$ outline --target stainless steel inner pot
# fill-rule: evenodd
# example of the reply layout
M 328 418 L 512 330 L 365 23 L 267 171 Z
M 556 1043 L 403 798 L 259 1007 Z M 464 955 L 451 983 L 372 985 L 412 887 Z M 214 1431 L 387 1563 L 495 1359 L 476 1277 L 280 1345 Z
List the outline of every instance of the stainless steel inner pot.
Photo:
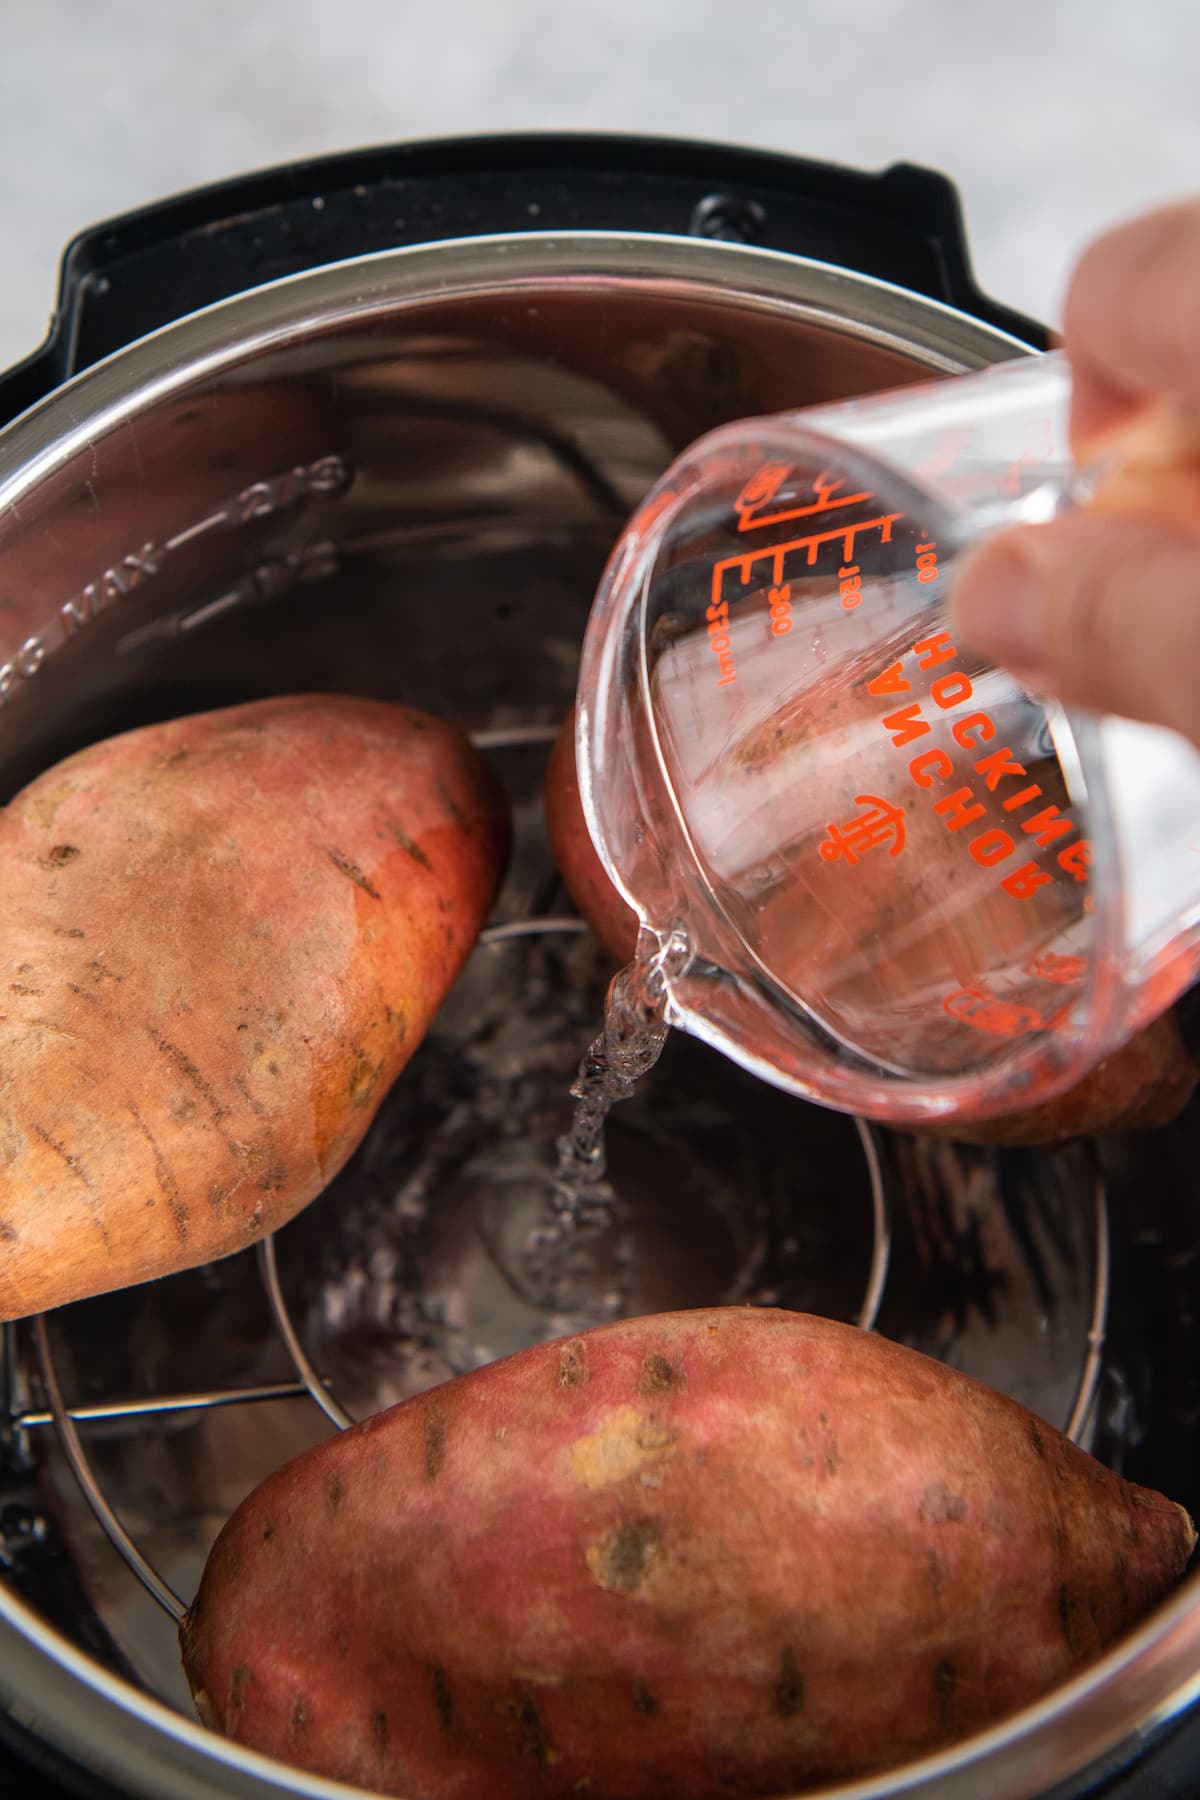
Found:
M 262 288 L 164 329 L 91 370 L 0 435 L 0 800 L 56 758 L 115 729 L 268 694 L 333 689 L 408 701 L 448 715 L 476 734 L 510 789 L 518 830 L 513 869 L 484 942 L 362 1150 L 331 1190 L 277 1239 L 210 1267 L 3 1330 L 0 1411 L 0 1700 L 15 1720 L 126 1792 L 154 1797 L 348 1793 L 237 1749 L 194 1722 L 173 1631 L 223 1517 L 270 1468 L 352 1417 L 589 1318 L 735 1300 L 796 1306 L 876 1326 L 1012 1392 L 1124 1471 L 1196 1507 L 1200 1398 L 1191 1292 L 1200 1258 L 1193 1113 L 1167 1132 L 1040 1155 L 921 1144 L 800 1105 L 681 1040 L 613 1123 L 613 1169 L 631 1210 L 625 1255 L 582 1272 L 573 1312 L 551 1314 L 513 1286 L 511 1249 L 542 1199 L 575 1064 L 597 1021 L 605 967 L 558 885 L 541 830 L 539 787 L 548 745 L 572 696 L 577 653 L 595 582 L 618 528 L 679 446 L 726 419 L 979 366 L 1021 352 L 1018 342 L 938 304 L 824 265 L 718 242 L 599 234 L 481 238 L 371 256 Z M 1194 1576 L 1171 1603 L 1093 1671 L 1000 1728 L 924 1763 L 838 1791 L 848 1800 L 904 1794 L 1024 1800 L 1093 1771 L 1200 1695 L 1200 1593 Z

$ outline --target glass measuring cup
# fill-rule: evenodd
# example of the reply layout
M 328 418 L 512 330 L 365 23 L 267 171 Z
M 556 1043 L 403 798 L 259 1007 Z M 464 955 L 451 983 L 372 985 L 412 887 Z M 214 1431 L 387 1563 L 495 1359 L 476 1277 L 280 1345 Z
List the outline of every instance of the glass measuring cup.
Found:
M 1045 520 L 1092 497 L 1068 446 L 1069 366 L 1057 352 L 854 402 L 731 424 L 700 439 L 666 472 L 616 547 L 597 596 L 583 650 L 577 706 L 577 764 L 587 826 L 610 878 L 658 943 L 671 942 L 666 1017 L 777 1085 L 832 1106 L 895 1122 L 998 1116 L 1051 1099 L 1167 1005 L 1194 979 L 1200 959 L 1200 755 L 1174 732 L 1062 709 L 954 643 L 944 608 L 962 554 L 980 537 L 1010 522 Z

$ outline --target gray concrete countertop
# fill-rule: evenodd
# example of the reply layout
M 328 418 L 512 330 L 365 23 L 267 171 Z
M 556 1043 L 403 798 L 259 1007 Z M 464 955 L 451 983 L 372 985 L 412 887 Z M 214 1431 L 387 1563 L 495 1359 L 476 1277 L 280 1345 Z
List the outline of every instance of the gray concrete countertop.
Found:
M 1054 317 L 1073 256 L 1098 228 L 1162 199 L 1200 190 L 1200 10 L 1192 0 L 1141 0 L 1137 7 L 1105 8 L 1090 0 L 1010 0 L 1003 7 L 962 0 L 763 0 L 751 7 L 692 0 L 151 0 L 0 0 L 0 227 L 5 245 L 0 300 L 0 368 L 35 347 L 53 302 L 58 253 L 78 228 L 158 197 L 255 167 L 376 141 L 495 130 L 594 129 L 664 133 L 763 145 L 873 169 L 904 158 L 944 169 L 962 189 L 978 276 L 994 295 L 1044 318 Z

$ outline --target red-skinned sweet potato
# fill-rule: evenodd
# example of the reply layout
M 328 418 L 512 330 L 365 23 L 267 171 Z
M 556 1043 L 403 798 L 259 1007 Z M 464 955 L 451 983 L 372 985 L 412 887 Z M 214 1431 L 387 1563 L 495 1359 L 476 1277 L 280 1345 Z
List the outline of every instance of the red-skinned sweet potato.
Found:
M 1142 1029 L 1062 1095 L 1023 1112 L 981 1121 L 952 1120 L 943 1125 L 922 1125 L 920 1133 L 982 1144 L 1049 1145 L 1104 1131 L 1153 1129 L 1171 1122 L 1189 1100 L 1200 1079 L 1200 1066 L 1184 1041 L 1172 1011 Z M 548 836 L 556 864 L 576 905 L 605 949 L 621 966 L 632 959 L 637 937 L 637 917 L 610 882 L 592 842 L 580 800 L 574 753 L 574 714 L 565 720 L 550 754 L 545 779 L 545 807 Z
M 632 960 L 638 937 L 638 918 L 612 884 L 595 849 L 584 814 L 578 784 L 575 755 L 575 716 L 573 710 L 563 722 L 548 758 L 544 786 L 544 805 L 548 840 L 557 867 L 577 907 L 606 951 L 622 966 Z
M 237 1741 L 319 1773 L 418 1800 L 558 1800 L 588 1792 L 612 1800 L 769 1794 L 904 1761 L 984 1727 L 1081 1669 L 1144 1615 L 1181 1575 L 1196 1537 L 1181 1507 L 1119 1479 L 1016 1404 L 915 1352 L 840 1324 L 785 1312 L 732 1308 L 641 1318 L 526 1351 L 407 1402 L 306 1453 L 251 1494 L 220 1534 L 181 1634 L 185 1665 L 202 1718 Z
M 1168 1011 L 1121 1045 L 1065 1093 L 1025 1111 L 983 1121 L 953 1120 L 944 1125 L 922 1125 L 921 1134 L 974 1143 L 1002 1145 L 1051 1145 L 1102 1132 L 1151 1130 L 1167 1125 L 1179 1115 L 1196 1088 L 1200 1070 L 1181 1032 L 1175 1011 Z
M 339 697 L 279 698 L 137 730 L 82 751 L 38 778 L 0 812 L 0 1317 L 13 1317 L 229 1254 L 285 1220 L 316 1195 L 352 1153 L 468 953 L 490 905 L 507 848 L 507 813 L 498 784 L 457 729 L 414 710 Z

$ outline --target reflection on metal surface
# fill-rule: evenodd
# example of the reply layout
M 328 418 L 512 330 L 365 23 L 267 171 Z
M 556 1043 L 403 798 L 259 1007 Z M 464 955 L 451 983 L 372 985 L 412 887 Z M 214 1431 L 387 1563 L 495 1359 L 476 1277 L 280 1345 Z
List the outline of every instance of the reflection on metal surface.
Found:
M 74 1424 L 187 1412 L 217 1407 L 247 1404 L 299 1397 L 308 1391 L 303 1382 L 283 1382 L 253 1387 L 207 1390 L 184 1394 L 170 1394 L 147 1399 L 127 1399 L 63 1408 L 63 1416 Z M 14 1413 L 12 1423 L 14 1429 L 20 1431 L 57 1423 L 54 1410 L 32 1408 Z
M 260 1269 L 276 1325 L 298 1370 L 305 1389 L 338 1430 L 347 1429 L 355 1423 L 317 1373 L 297 1336 L 280 1288 L 276 1263 L 273 1236 L 259 1244 L 258 1252 Z
M 533 725 L 505 727 L 493 730 L 481 730 L 471 733 L 471 740 L 477 749 L 486 752 L 498 749 L 524 745 L 549 747 L 554 741 L 557 734 L 557 726 Z
M 1087 1337 L 1087 1353 L 1074 1406 L 1065 1428 L 1067 1435 L 1075 1442 L 1085 1435 L 1097 1397 L 1106 1332 L 1110 1287 L 1110 1248 L 1107 1204 L 1103 1183 L 1097 1178 L 1094 1194 L 1095 1214 L 1095 1242 L 1094 1305 Z
M 494 944 L 538 934 L 557 934 L 578 935 L 586 932 L 588 928 L 583 920 L 575 916 L 565 915 L 561 917 L 549 917 L 526 921 L 518 920 L 487 927 L 483 930 L 478 941 L 482 944 Z
M 871 1259 L 864 1299 L 857 1315 L 856 1322 L 861 1329 L 872 1330 L 878 1318 L 889 1268 L 891 1247 L 891 1231 L 885 1187 L 874 1128 L 864 1120 L 854 1120 L 869 1174 L 873 1225 Z
M 130 1538 L 97 1482 L 83 1448 L 74 1422 L 64 1406 L 51 1353 L 45 1315 L 36 1319 L 34 1328 L 41 1376 L 45 1386 L 57 1434 L 73 1471 L 93 1512 L 112 1544 L 158 1604 L 174 1619 L 182 1619 L 187 1606 L 167 1585 Z

